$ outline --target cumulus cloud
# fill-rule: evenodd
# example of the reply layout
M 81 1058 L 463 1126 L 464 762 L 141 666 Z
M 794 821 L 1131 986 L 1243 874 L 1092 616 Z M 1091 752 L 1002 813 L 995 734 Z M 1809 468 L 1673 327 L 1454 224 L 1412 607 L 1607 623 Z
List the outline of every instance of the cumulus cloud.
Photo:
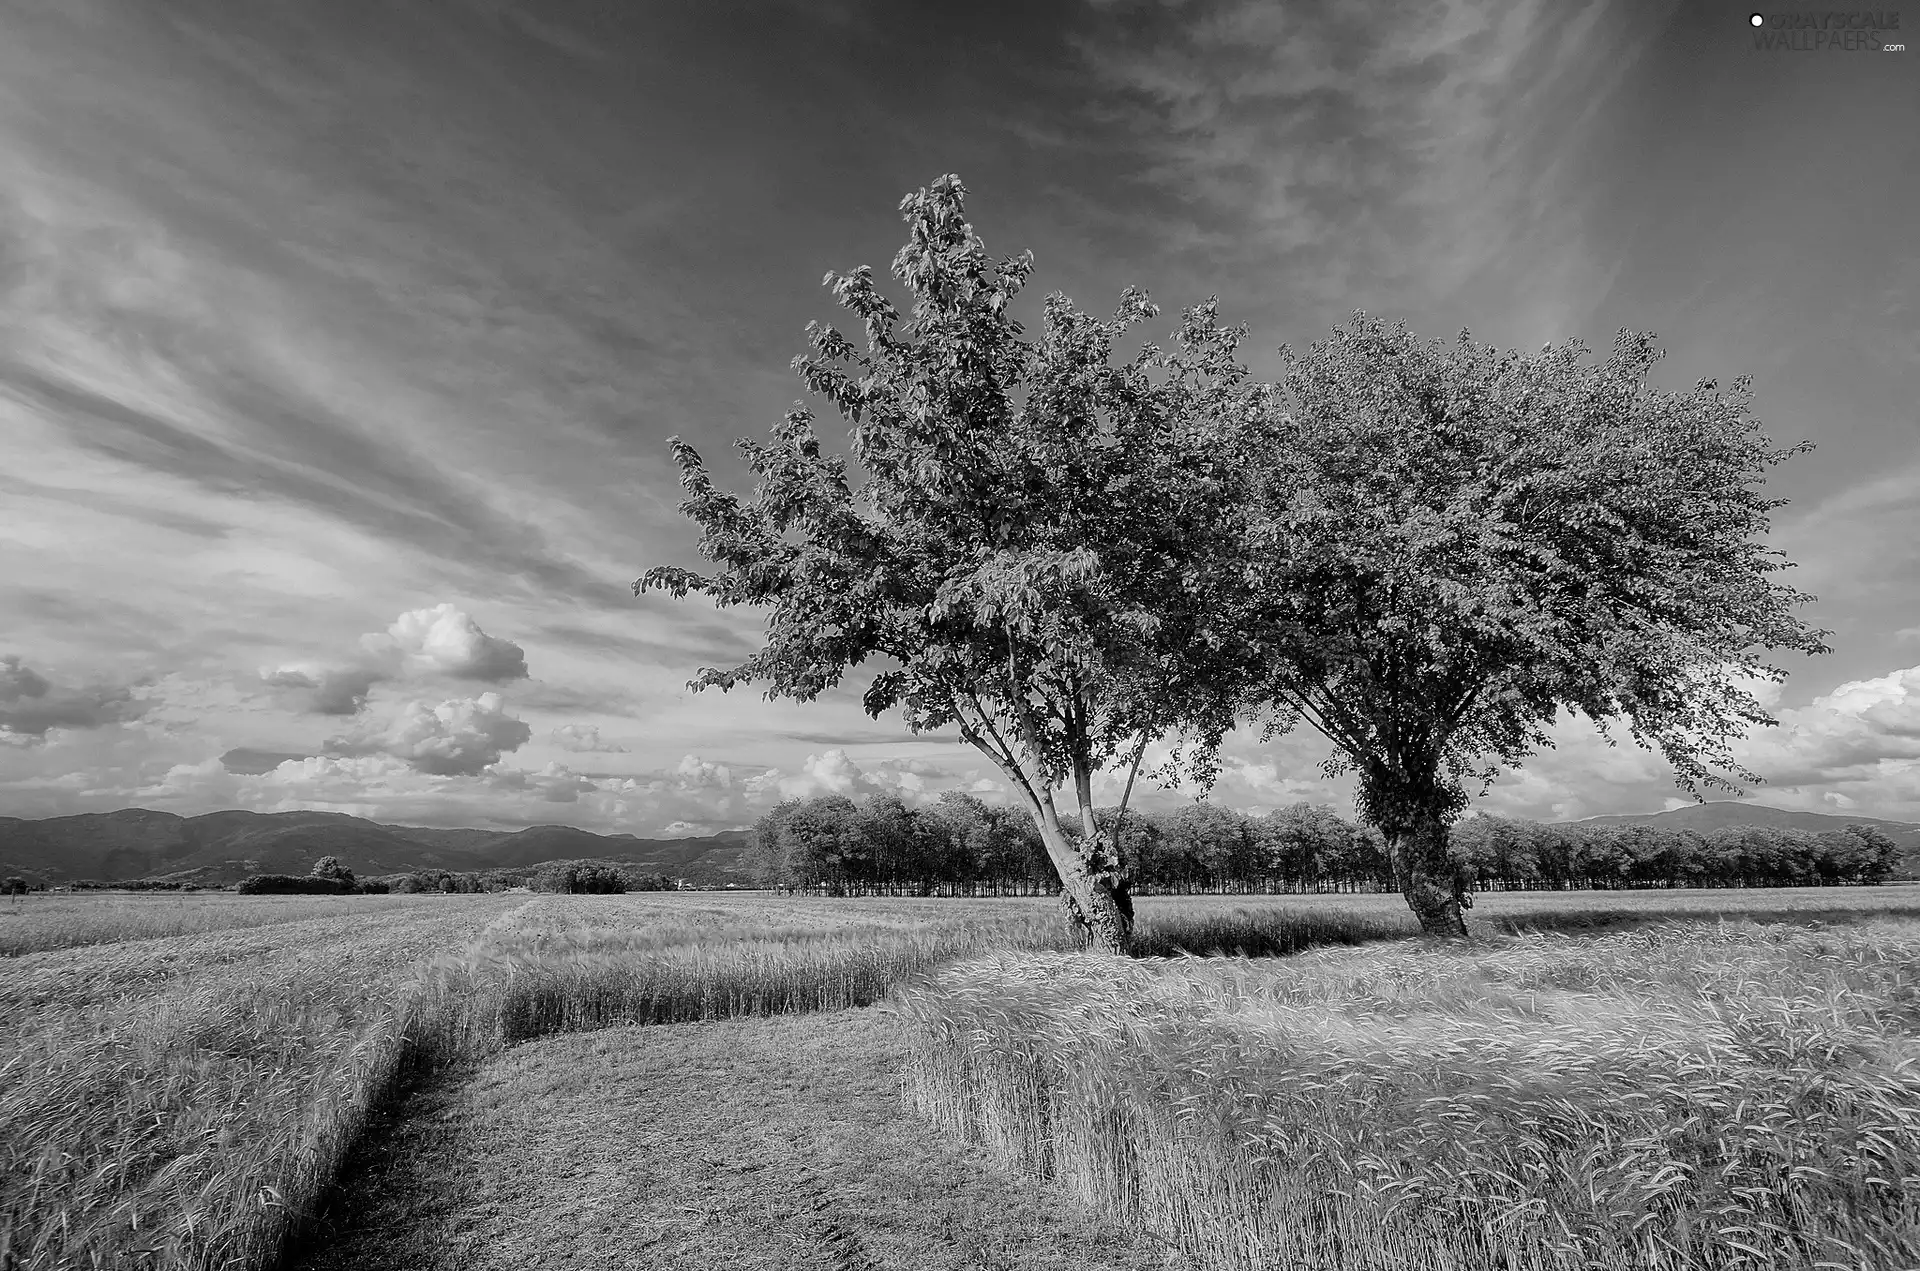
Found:
M 352 716 L 365 708 L 373 685 L 392 677 L 385 668 L 365 664 L 329 667 L 308 663 L 260 669 L 260 679 L 270 689 L 295 695 L 290 704 L 307 713 L 332 716 Z
M 326 742 L 327 753 L 339 756 L 385 755 L 404 762 L 418 772 L 438 776 L 473 776 L 499 761 L 503 752 L 515 750 L 531 738 L 531 729 L 522 721 L 506 714 L 500 694 L 489 692 L 472 699 L 453 699 L 434 704 L 418 701 L 406 703 L 386 727 L 371 727 Z
M 689 754 L 683 757 L 672 773 L 681 789 L 724 789 L 733 785 L 733 775 L 729 767 L 703 761 L 697 756 Z
M 1756 731 L 1741 747 L 1742 760 L 1774 785 L 1801 787 L 1874 784 L 1886 795 L 1898 791 L 1908 799 L 1920 800 L 1920 666 L 1896 671 L 1873 679 L 1845 682 L 1801 708 L 1776 711 L 1780 728 Z
M 74 689 L 59 687 L 23 663 L 17 655 L 0 656 L 0 732 L 31 741 L 44 739 L 50 729 L 92 729 L 132 721 L 145 714 L 151 703 L 133 698 L 130 687 L 103 684 Z
M 591 725 L 568 724 L 556 728 L 551 732 L 552 739 L 561 749 L 576 753 L 628 753 L 628 748 L 614 743 L 603 741 L 599 734 L 599 726 Z
M 788 774 L 775 767 L 748 779 L 741 785 L 750 798 L 805 798 L 823 794 L 840 794 L 854 799 L 888 792 L 927 803 L 937 796 L 929 780 L 952 775 L 942 768 L 925 760 L 880 760 L 862 766 L 843 750 L 836 748 L 808 756 L 797 774 Z M 686 773 L 690 762 L 699 763 L 690 756 L 682 762 L 679 772 Z
M 498 682 L 528 677 L 523 650 L 512 642 L 487 635 L 469 615 L 446 603 L 404 613 L 384 632 L 361 635 L 358 653 L 336 663 L 302 662 L 260 669 L 260 680 L 270 689 L 285 695 L 292 708 L 307 713 L 332 716 L 354 716 L 367 708 L 373 685 L 402 678 L 410 671 L 437 672 L 459 678 Z
M 575 803 L 580 794 L 595 792 L 599 787 L 581 775 L 558 763 L 549 763 L 542 770 L 504 769 L 488 773 L 488 782 L 494 789 L 535 792 L 546 802 Z
M 497 683 L 529 677 L 523 649 L 511 641 L 488 635 L 469 615 L 447 602 L 436 606 L 402 613 L 384 634 L 371 634 L 361 637 L 362 648 L 375 657 L 399 655 L 415 665 L 457 677 Z

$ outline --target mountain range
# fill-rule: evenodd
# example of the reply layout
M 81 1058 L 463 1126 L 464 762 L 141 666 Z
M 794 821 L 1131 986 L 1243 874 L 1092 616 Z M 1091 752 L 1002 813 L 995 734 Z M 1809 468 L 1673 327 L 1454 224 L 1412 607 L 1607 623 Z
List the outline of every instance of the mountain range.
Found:
M 0 817 L 0 873 L 51 883 L 87 879 L 114 882 L 161 876 L 210 885 L 235 881 L 253 872 L 305 874 L 319 856 L 334 855 L 358 875 L 373 876 L 423 869 L 466 871 L 532 865 L 552 860 L 613 859 L 698 884 L 747 883 L 740 861 L 749 833 L 740 829 L 701 837 L 650 840 L 629 834 L 603 835 L 563 825 L 539 825 L 516 831 L 426 828 L 383 824 L 345 814 L 310 811 L 270 813 L 231 810 L 190 817 L 136 808 L 34 820 Z

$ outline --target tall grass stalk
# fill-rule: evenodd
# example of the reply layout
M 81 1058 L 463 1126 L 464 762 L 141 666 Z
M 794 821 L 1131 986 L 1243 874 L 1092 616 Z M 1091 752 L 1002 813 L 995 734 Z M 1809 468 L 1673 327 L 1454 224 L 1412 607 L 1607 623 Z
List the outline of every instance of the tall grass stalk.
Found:
M 0 1267 L 40 1269 L 110 1267 L 250 1268 L 272 1265 L 287 1235 L 327 1188 L 374 1104 L 391 1088 L 405 1051 L 410 1006 L 397 986 L 409 966 L 480 928 L 506 901 L 404 910 L 386 916 L 350 913 L 329 921 L 71 949 L 16 959 L 0 970 L 0 1017 L 22 1026 L 0 1031 Z
M 1603 937 L 1523 936 L 1464 951 L 1411 944 L 1310 953 L 1283 964 L 1185 958 L 1131 962 L 1081 955 L 995 955 L 950 967 L 895 996 L 912 1036 L 905 1091 L 924 1117 L 983 1144 L 1006 1168 L 1053 1176 L 1095 1208 L 1184 1248 L 1200 1267 L 1715 1268 L 1920 1266 L 1920 923 L 1882 920 L 1852 929 L 1697 923 Z

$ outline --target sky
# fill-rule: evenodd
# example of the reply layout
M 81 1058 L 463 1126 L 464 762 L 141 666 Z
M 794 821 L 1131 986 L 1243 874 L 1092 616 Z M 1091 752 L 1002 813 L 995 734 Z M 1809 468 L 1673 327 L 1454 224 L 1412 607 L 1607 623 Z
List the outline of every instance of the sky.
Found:
M 729 443 L 765 432 L 804 390 L 788 368 L 810 319 L 836 316 L 822 274 L 889 262 L 903 237 L 899 198 L 951 171 L 990 252 L 1036 252 L 1031 299 L 1056 289 L 1099 311 L 1139 284 L 1174 318 L 1214 294 L 1258 374 L 1361 309 L 1432 334 L 1528 350 L 1576 336 L 1603 353 L 1622 326 L 1659 334 L 1662 387 L 1750 374 L 1769 437 L 1817 448 L 1775 470 L 1773 533 L 1834 652 L 1785 658 L 1772 727 L 1740 744 L 1770 805 L 1920 821 L 1920 139 L 1920 48 L 1920 11 L 1878 10 L 1900 27 L 1807 48 L 1821 12 L 1696 2 L 1180 0 L 971 4 L 328 0 L 8 0 L 0 13 L 0 814 L 33 818 L 138 806 L 174 812 L 328 810 L 420 826 L 570 824 L 604 832 L 692 836 L 745 825 L 783 796 L 1000 790 L 989 764 L 952 735 L 919 736 L 859 709 L 860 681 L 807 705 L 685 689 L 700 666 L 732 666 L 753 649 L 764 617 L 630 589 L 653 564 L 699 565 L 666 438 L 692 441 L 731 489 L 749 488 Z M 1683 800 L 1659 756 L 1568 719 L 1546 749 L 1481 797 L 1478 809 L 1545 820 L 1660 810 Z M 1307 731 L 1271 742 L 1235 735 L 1214 801 L 1255 812 L 1306 799 L 1351 811 L 1352 784 L 1318 777 L 1326 743 Z M 1144 788 L 1136 802 L 1171 807 L 1195 792 Z

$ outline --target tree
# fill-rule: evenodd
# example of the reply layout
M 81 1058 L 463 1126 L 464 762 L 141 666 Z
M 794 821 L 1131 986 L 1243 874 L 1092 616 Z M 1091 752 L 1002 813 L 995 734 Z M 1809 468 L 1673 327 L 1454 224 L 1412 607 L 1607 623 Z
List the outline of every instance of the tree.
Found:
M 773 444 L 737 443 L 759 483 L 750 502 L 719 490 L 692 446 L 672 440 L 687 497 L 680 509 L 701 526 L 700 555 L 721 567 L 710 577 L 672 566 L 651 568 L 633 587 L 707 595 L 718 606 L 771 606 L 766 646 L 733 670 L 701 669 L 694 690 L 764 681 L 768 698 L 815 699 L 869 659 L 886 659 L 863 696 L 871 717 L 897 707 L 916 733 L 953 726 L 993 763 L 1033 820 L 1084 938 L 1108 951 L 1124 951 L 1132 933 L 1132 905 L 1118 846 L 1096 831 L 1092 781 L 1107 766 L 1126 767 L 1128 796 L 1149 742 L 1179 738 L 1163 776 L 1184 768 L 1206 779 L 1250 662 L 1210 595 L 1239 572 L 1224 510 L 1239 504 L 1240 469 L 1222 462 L 1200 420 L 1245 409 L 1258 392 L 1234 357 L 1242 332 L 1218 326 L 1211 303 L 1187 311 L 1171 354 L 1149 345 L 1116 366 L 1116 346 L 1157 309 L 1130 289 L 1111 321 L 1093 318 L 1056 293 L 1045 300 L 1040 338 L 1030 341 L 1009 310 L 1034 268 L 1030 252 L 992 264 L 966 216 L 961 181 L 946 175 L 899 205 L 911 232 L 891 271 L 914 298 L 905 322 L 865 266 L 825 281 L 866 332 L 864 350 L 829 325 L 808 324 L 811 352 L 793 363 L 809 390 L 829 400 L 851 426 L 851 454 L 868 478 L 857 496 L 847 485 L 847 461 L 824 454 L 804 403 L 773 428 Z M 1055 802 L 1061 787 L 1072 789 L 1077 818 Z
M 1271 633 L 1256 703 L 1276 730 L 1306 719 L 1334 743 L 1327 773 L 1358 770 L 1361 819 L 1381 831 L 1405 896 L 1427 933 L 1462 935 L 1467 878 L 1448 851 L 1448 826 L 1469 801 L 1465 787 L 1551 743 L 1546 731 L 1564 707 L 1604 727 L 1623 718 L 1636 744 L 1662 752 L 1687 793 L 1761 779 L 1734 762 L 1726 743 L 1749 726 L 1775 723 L 1741 680 L 1784 678 L 1756 650 L 1828 651 L 1788 610 L 1812 598 L 1768 579 L 1788 564 L 1762 543 L 1774 501 L 1759 492 L 1768 468 L 1809 447 L 1774 450 L 1750 415 L 1747 380 L 1724 392 L 1710 379 L 1681 394 L 1654 389 L 1645 379 L 1659 357 L 1651 337 L 1623 331 L 1603 364 L 1588 363 L 1578 341 L 1526 356 L 1476 347 L 1465 331 L 1451 347 L 1360 315 L 1303 354 L 1281 349 L 1285 369 L 1268 417 L 1243 428 L 1258 490 L 1249 518 L 1246 623 Z
M 797 803 L 782 820 L 779 827 L 782 852 L 796 881 L 803 886 L 826 886 L 831 894 L 841 895 L 851 886 L 868 880 L 873 855 L 862 831 L 860 811 L 850 798 L 839 795 L 824 795 Z
M 21 876 L 8 876 L 0 885 L 0 891 L 10 896 L 15 897 L 26 895 L 29 889 L 28 882 Z
M 742 864 L 755 881 L 770 887 L 791 887 L 798 884 L 782 831 L 785 820 L 801 802 L 795 798 L 781 802 L 758 819 L 751 829 L 747 845 L 742 855 Z
M 329 855 L 317 859 L 310 868 L 309 877 L 320 879 L 338 884 L 345 888 L 351 888 L 355 882 L 355 875 L 337 857 Z

